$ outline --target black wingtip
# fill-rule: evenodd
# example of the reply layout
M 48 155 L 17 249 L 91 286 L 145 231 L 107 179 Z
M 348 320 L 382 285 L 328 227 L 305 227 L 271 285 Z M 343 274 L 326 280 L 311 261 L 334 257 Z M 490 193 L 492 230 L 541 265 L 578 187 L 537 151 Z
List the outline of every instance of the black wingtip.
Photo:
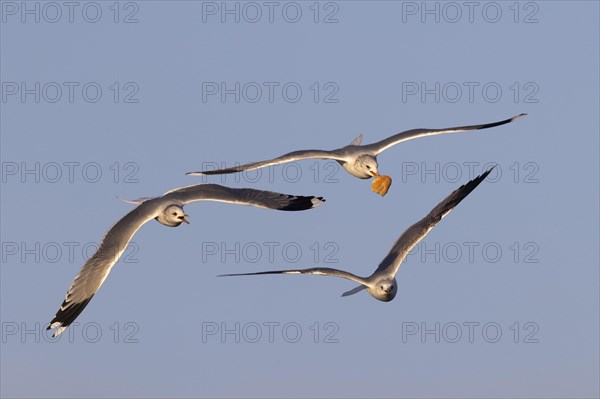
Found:
M 517 115 L 512 118 L 511 117 L 511 122 L 527 115 L 529 114 L 526 113 L 521 113 Z
M 193 172 L 187 172 L 186 175 L 203 176 L 215 175 L 224 174 L 230 174 L 242 172 L 244 170 L 235 167 L 231 168 L 214 170 L 210 170 Z
M 522 117 L 527 115 L 527 113 L 522 113 L 507 119 L 497 122 L 486 124 L 481 125 L 476 128 L 476 130 L 486 129 L 499 126 L 510 123 Z
M 294 196 L 286 195 L 290 201 L 288 204 L 283 207 L 278 209 L 282 211 L 299 211 L 311 209 L 317 207 L 321 205 L 326 201 L 323 197 L 307 196 Z
M 481 182 L 487 178 L 487 177 L 493 170 L 497 165 L 493 165 L 493 166 L 479 176 L 475 178 L 467 183 L 463 185 L 457 190 L 455 191 L 460 191 L 464 192 L 464 194 L 463 198 L 465 197 L 477 187 Z
M 473 180 L 479 180 L 480 182 L 484 180 L 485 180 L 486 177 L 494 170 L 497 165 L 492 165 L 488 170 L 483 173 L 478 177 L 475 179 Z
M 231 273 L 229 274 L 221 274 L 216 276 L 219 277 L 224 277 L 241 276 L 245 275 L 247 274 L 239 273 Z
M 454 191 L 444 200 L 433 209 L 429 215 L 433 220 L 436 223 L 455 207 L 473 191 L 480 183 L 484 181 L 491 172 L 496 166 L 496 164 L 482 174 L 463 185 Z
M 81 313 L 93 297 L 93 295 L 81 302 L 75 303 L 67 303 L 65 300 L 58 311 L 55 316 L 49 324 L 46 330 L 50 330 L 52 325 L 56 323 L 60 323 L 60 327 L 68 327 Z

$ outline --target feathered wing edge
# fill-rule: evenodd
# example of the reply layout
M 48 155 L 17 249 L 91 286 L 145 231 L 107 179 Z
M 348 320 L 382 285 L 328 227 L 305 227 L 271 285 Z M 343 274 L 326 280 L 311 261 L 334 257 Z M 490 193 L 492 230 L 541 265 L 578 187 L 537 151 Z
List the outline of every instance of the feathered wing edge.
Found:
M 352 295 L 368 287 L 365 285 L 368 284 L 367 279 L 363 278 L 342 270 L 330 268 L 311 268 L 307 269 L 285 270 L 243 273 L 223 274 L 217 277 L 245 276 L 254 275 L 285 274 L 309 274 L 344 278 L 361 284 L 361 285 L 349 291 L 343 293 L 342 296 L 347 296 Z
M 115 223 L 108 231 L 104 237 L 97 251 L 88 259 L 71 284 L 61 305 L 51 322 L 47 325 L 47 330 L 57 328 L 52 337 L 54 337 L 62 333 L 81 313 L 89 303 L 125 250 L 131 239 L 140 227 L 157 216 L 157 207 L 149 201 L 144 201 Z
M 92 299 L 94 295 L 92 295 L 82 302 L 74 303 L 70 303 L 65 299 L 62 304 L 52 320 L 49 324 L 46 329 L 49 330 L 56 328 L 58 329 L 51 335 L 55 337 L 61 334 L 81 313 Z
M 301 150 L 288 153 L 274 159 L 250 163 L 245 164 L 228 168 L 206 171 L 187 172 L 186 175 L 211 175 L 236 173 L 248 170 L 252 170 L 281 164 L 296 161 L 308 159 L 335 159 L 344 160 L 337 155 L 336 151 L 312 150 Z
M 203 201 L 213 201 L 252 206 L 283 211 L 299 211 L 311 209 L 322 205 L 325 201 L 324 197 L 291 195 L 268 191 L 248 188 L 232 188 L 215 184 L 198 184 L 178 188 L 165 193 L 163 198 L 170 199 L 181 202 L 184 205 L 194 202 Z
M 405 230 L 379 265 L 374 273 L 385 273 L 391 276 L 395 276 L 402 262 L 410 250 L 422 240 L 435 226 L 446 215 L 474 190 L 489 174 L 495 168 L 493 167 L 482 174 L 455 190 L 434 207 L 426 216 Z
M 430 129 L 422 128 L 405 131 L 394 135 L 375 143 L 363 146 L 371 152 L 376 155 L 395 145 L 405 141 L 417 138 L 442 134 L 453 133 L 486 129 L 499 126 L 510 123 L 526 115 L 526 113 L 523 113 L 501 121 L 484 124 L 463 126 L 437 129 Z

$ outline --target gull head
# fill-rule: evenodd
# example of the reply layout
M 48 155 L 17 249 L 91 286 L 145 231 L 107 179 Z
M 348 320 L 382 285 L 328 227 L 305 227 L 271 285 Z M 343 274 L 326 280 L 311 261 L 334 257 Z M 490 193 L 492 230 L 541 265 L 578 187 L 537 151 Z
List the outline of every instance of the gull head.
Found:
M 367 154 L 363 154 L 356 159 L 354 166 L 354 176 L 361 178 L 366 179 L 379 176 L 378 169 L 378 165 L 377 161 L 375 157 Z
M 181 206 L 177 205 L 168 205 L 163 211 L 156 219 L 159 222 L 164 225 L 171 227 L 176 227 L 184 222 L 189 224 L 188 220 L 184 218 L 189 215 L 186 214 Z
M 397 284 L 395 278 L 390 279 L 386 278 L 377 281 L 377 282 L 368 288 L 368 293 L 375 298 L 381 301 L 388 302 L 394 299 L 396 295 L 397 291 Z

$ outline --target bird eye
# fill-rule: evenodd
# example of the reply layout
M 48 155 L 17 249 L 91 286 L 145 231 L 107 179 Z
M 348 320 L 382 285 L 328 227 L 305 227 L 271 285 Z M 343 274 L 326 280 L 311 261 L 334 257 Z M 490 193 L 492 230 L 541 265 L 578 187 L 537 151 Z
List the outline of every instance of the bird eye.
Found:
M 370 169 L 370 166 L 368 165 L 366 165 L 367 169 Z
M 178 214 L 175 212 L 173 212 L 172 215 L 175 216 Z

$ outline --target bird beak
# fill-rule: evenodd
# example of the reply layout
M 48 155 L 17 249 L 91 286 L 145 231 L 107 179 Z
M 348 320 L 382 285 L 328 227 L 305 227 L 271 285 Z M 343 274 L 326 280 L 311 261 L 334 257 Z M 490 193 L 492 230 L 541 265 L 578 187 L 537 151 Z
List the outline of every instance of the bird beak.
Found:
M 178 218 L 183 222 L 188 223 L 186 224 L 190 224 L 190 222 L 184 218 L 187 216 L 190 216 L 187 214 L 185 214 L 182 216 Z
M 377 171 L 372 171 L 370 172 L 372 176 L 376 178 L 380 176 Z

